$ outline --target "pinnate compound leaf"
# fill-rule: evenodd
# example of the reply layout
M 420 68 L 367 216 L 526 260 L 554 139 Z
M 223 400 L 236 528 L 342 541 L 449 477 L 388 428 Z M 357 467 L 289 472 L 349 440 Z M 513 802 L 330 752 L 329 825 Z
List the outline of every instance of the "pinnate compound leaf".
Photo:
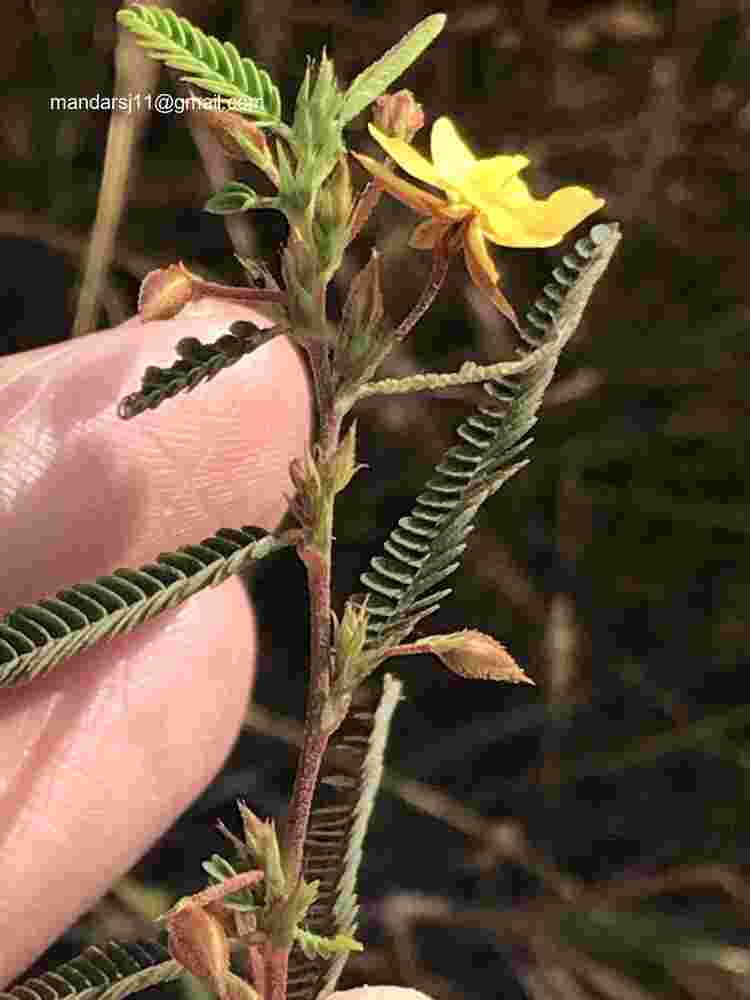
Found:
M 442 30 L 446 21 L 445 14 L 433 14 L 424 19 L 379 59 L 356 77 L 349 87 L 345 95 L 339 118 L 341 125 L 345 125 L 388 89 L 395 80 L 415 61 Z
M 575 253 L 566 255 L 526 317 L 530 327 L 521 334 L 526 343 L 525 354 L 534 363 L 516 377 L 490 380 L 483 386 L 493 402 L 481 406 L 460 425 L 457 432 L 462 442 L 447 450 L 409 516 L 402 518 L 384 545 L 384 555 L 371 559 L 370 570 L 360 577 L 369 592 L 368 647 L 374 650 L 399 643 L 411 632 L 417 620 L 434 611 L 450 589 L 434 589 L 458 568 L 477 509 L 496 489 L 526 463 L 517 459 L 532 441 L 526 436 L 536 422 L 538 411 L 561 352 L 578 325 L 593 288 L 605 270 L 620 238 L 618 226 L 594 225 L 589 236 L 575 243 Z
M 88 947 L 76 958 L 42 975 L 31 977 L 21 981 L 8 992 L 0 992 L 0 1000 L 90 1000 L 118 1000 L 148 987 L 179 978 L 185 971 L 179 963 L 172 959 L 166 947 L 155 941 L 121 944 L 114 942 L 98 947 Z
M 245 526 L 241 529 L 222 529 L 197 545 L 188 545 L 159 556 L 156 562 L 136 569 L 116 569 L 113 574 L 59 591 L 54 598 L 45 598 L 32 605 L 20 607 L 0 620 L 0 687 L 11 687 L 33 681 L 79 651 L 132 629 L 162 612 L 177 606 L 202 589 L 216 585 L 245 569 L 251 563 L 288 544 L 259 528 Z
M 386 673 L 381 687 L 363 686 L 357 689 L 349 714 L 331 739 L 324 758 L 305 845 L 305 879 L 319 881 L 318 894 L 308 913 L 304 928 L 311 934 L 341 942 L 354 936 L 357 926 L 356 880 L 363 853 L 363 845 L 382 775 L 385 749 L 391 721 L 402 692 L 401 682 Z M 290 955 L 288 1000 L 309 1000 L 332 992 L 347 960 L 349 948 L 331 957 L 306 958 L 300 949 L 294 949 Z
M 128 420 L 150 409 L 155 409 L 166 400 L 184 391 L 189 392 L 203 382 L 211 379 L 222 370 L 234 364 L 280 333 L 281 327 L 260 328 L 245 320 L 239 320 L 230 324 L 229 333 L 223 335 L 212 343 L 204 344 L 197 338 L 184 338 L 177 343 L 176 350 L 181 357 L 169 367 L 149 366 L 142 376 L 140 390 L 127 395 L 118 403 L 118 414 L 121 419 Z
M 184 74 L 181 79 L 212 93 L 232 99 L 237 102 L 237 110 L 259 120 L 279 121 L 281 107 L 280 93 L 267 73 L 251 60 L 240 56 L 235 46 L 228 42 L 222 43 L 212 36 L 207 35 L 170 9 L 144 4 L 134 4 L 117 12 L 117 21 L 137 36 L 139 44 L 148 51 L 151 57 Z

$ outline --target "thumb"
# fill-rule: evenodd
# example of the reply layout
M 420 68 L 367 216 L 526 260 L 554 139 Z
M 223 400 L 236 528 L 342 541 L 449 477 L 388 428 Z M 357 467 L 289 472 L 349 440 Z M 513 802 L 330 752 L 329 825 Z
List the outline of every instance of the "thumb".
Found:
M 310 427 L 306 373 L 294 349 L 279 337 L 194 391 L 125 423 L 116 416 L 117 399 L 138 388 L 146 365 L 169 366 L 175 359 L 174 344 L 187 335 L 209 342 L 224 334 L 232 320 L 254 318 L 246 308 L 206 298 L 171 320 L 144 324 L 136 317 L 119 328 L 0 361 L 0 526 L 4 550 L 2 612 L 123 566 L 138 567 L 165 551 L 206 538 L 221 528 L 255 524 L 271 529 L 284 511 L 288 461 L 302 451 Z M 229 752 L 244 714 L 254 661 L 255 633 L 242 586 L 234 578 L 129 633 L 89 649 L 28 687 L 0 690 L 0 988 L 118 878 L 208 783 Z

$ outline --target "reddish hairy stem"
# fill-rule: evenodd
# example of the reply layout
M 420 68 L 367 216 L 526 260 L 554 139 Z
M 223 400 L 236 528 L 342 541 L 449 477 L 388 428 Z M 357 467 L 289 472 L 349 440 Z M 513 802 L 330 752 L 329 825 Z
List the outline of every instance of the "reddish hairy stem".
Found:
M 263 1000 L 286 1000 L 287 994 L 288 962 L 289 948 L 273 948 L 269 942 L 265 952 L 264 989 Z
M 262 1000 L 266 1000 L 267 994 L 265 968 L 265 958 L 263 948 L 259 946 L 255 945 L 249 947 L 249 969 L 251 973 L 251 979 L 258 995 Z
M 448 271 L 448 251 L 445 243 L 441 242 L 434 247 L 431 274 L 420 298 L 394 332 L 396 339 L 400 341 L 406 338 L 416 324 L 432 304 L 443 284 Z
M 303 747 L 298 765 L 291 806 L 289 813 L 285 847 L 290 885 L 295 885 L 301 876 L 304 858 L 304 848 L 310 814 L 320 768 L 330 734 L 323 731 L 318 718 L 312 725 L 308 722 Z
M 286 828 L 285 849 L 286 872 L 290 888 L 296 885 L 302 873 L 304 848 L 310 813 L 320 767 L 330 734 L 323 728 L 323 712 L 329 695 L 330 685 L 331 624 L 330 603 L 331 563 L 331 535 L 333 504 L 323 513 L 328 523 L 325 527 L 326 551 L 320 551 L 314 544 L 300 548 L 300 555 L 307 569 L 310 604 L 311 647 L 310 652 L 310 670 L 303 746 L 299 760 Z
M 295 888 L 303 874 L 305 844 L 312 805 L 322 761 L 330 737 L 335 728 L 324 718 L 330 691 L 331 628 L 331 580 L 334 495 L 329 483 L 330 494 L 323 498 L 317 523 L 309 528 L 298 551 L 307 571 L 310 606 L 310 663 L 303 747 L 298 761 L 294 786 L 286 823 L 284 842 L 284 865 L 289 892 Z M 329 460 L 338 447 L 341 423 L 333 405 L 330 378 L 330 364 L 325 345 L 307 346 L 320 407 L 319 446 L 322 464 Z M 272 948 L 270 944 L 265 957 L 265 1000 L 285 1000 L 287 980 L 289 949 Z
M 285 303 L 287 299 L 286 293 L 278 290 L 270 289 L 257 289 L 226 285 L 219 283 L 192 278 L 196 293 L 245 302 L 260 302 Z

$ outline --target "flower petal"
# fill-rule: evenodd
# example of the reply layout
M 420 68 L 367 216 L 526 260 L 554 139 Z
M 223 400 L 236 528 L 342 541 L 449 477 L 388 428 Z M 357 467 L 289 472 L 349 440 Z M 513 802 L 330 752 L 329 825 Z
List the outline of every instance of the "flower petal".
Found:
M 542 202 L 538 209 L 540 217 L 538 223 L 540 229 L 549 234 L 550 238 L 557 236 L 558 240 L 586 218 L 604 206 L 605 200 L 594 196 L 592 192 L 583 187 L 571 186 L 556 191 Z
M 502 205 L 487 205 L 484 221 L 484 230 L 486 237 L 497 244 L 512 247 L 543 247 L 555 245 L 573 228 L 604 205 L 605 201 L 584 187 L 568 187 L 560 189 L 545 199 L 537 199 L 532 196 L 526 184 L 519 177 L 513 177 L 506 184 L 503 190 Z
M 528 158 L 519 154 L 515 155 L 500 155 L 479 161 L 461 178 L 460 188 L 465 197 L 481 210 L 505 203 L 505 185 L 530 163 Z
M 477 161 L 474 155 L 459 136 L 454 124 L 446 117 L 441 117 L 433 125 L 431 133 L 431 154 L 435 169 L 451 186 L 458 187 L 457 180 L 473 167 Z
M 464 253 L 467 269 L 475 285 L 487 296 L 504 316 L 520 331 L 521 327 L 513 307 L 497 286 L 499 275 L 487 250 L 479 218 L 475 216 L 464 225 Z
M 478 287 L 483 288 L 488 284 L 494 285 L 499 279 L 499 275 L 494 263 L 488 252 L 478 215 L 474 215 L 464 226 L 463 232 L 465 257 L 468 269 L 473 281 Z
M 401 168 L 412 176 L 424 182 L 441 189 L 445 188 L 445 181 L 432 164 L 407 143 L 400 139 L 387 136 L 370 123 L 369 128 L 370 133 L 375 140 L 384 150 Z
M 455 223 L 451 221 L 448 222 L 432 218 L 418 224 L 411 235 L 409 242 L 409 246 L 418 249 L 433 249 L 452 227 Z
M 381 163 L 363 154 L 351 153 L 367 171 L 368 170 L 387 191 L 416 211 L 427 216 L 439 216 L 445 212 L 446 204 L 443 199 L 431 194 L 399 177 Z

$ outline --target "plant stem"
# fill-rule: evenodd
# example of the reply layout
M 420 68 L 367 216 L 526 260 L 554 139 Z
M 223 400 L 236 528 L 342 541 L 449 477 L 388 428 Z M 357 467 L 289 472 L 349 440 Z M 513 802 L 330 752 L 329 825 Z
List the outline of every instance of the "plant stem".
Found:
M 310 538 L 299 548 L 300 556 L 307 570 L 310 605 L 310 667 L 305 724 L 305 735 L 288 816 L 285 843 L 285 867 L 290 888 L 296 885 L 302 873 L 304 845 L 311 807 L 322 758 L 333 730 L 325 724 L 324 715 L 330 689 L 331 623 L 331 578 L 334 498 L 331 494 L 322 502 L 318 522 L 310 533 Z M 330 457 L 338 445 L 341 420 L 332 407 L 321 413 L 320 440 L 321 463 Z
M 269 943 L 266 948 L 265 957 L 264 984 L 264 1000 L 287 1000 L 287 983 L 289 948 L 274 947 Z
M 331 626 L 331 580 L 334 507 L 335 491 L 330 478 L 323 476 L 325 494 L 320 499 L 316 523 L 306 526 L 304 539 L 298 546 L 299 555 L 306 568 L 310 605 L 310 662 L 303 743 L 287 818 L 283 845 L 284 865 L 288 892 L 293 892 L 303 875 L 305 844 L 314 795 L 324 754 L 336 724 L 327 712 L 330 694 Z M 320 467 L 324 468 L 338 447 L 342 419 L 336 411 L 327 345 L 312 339 L 305 344 L 312 371 L 319 417 L 317 447 L 313 450 L 319 457 Z M 264 1000 L 286 1000 L 289 948 L 272 947 L 270 943 L 265 955 L 265 985 Z
M 191 274 L 190 276 L 196 293 L 248 303 L 285 303 L 287 299 L 286 293 L 270 289 L 248 288 L 241 286 L 230 286 L 215 282 L 206 281 L 197 278 Z
M 432 269 L 426 285 L 418 301 L 394 332 L 395 338 L 400 341 L 404 340 L 432 304 L 443 284 L 448 270 L 448 249 L 444 240 L 435 245 L 433 252 Z

